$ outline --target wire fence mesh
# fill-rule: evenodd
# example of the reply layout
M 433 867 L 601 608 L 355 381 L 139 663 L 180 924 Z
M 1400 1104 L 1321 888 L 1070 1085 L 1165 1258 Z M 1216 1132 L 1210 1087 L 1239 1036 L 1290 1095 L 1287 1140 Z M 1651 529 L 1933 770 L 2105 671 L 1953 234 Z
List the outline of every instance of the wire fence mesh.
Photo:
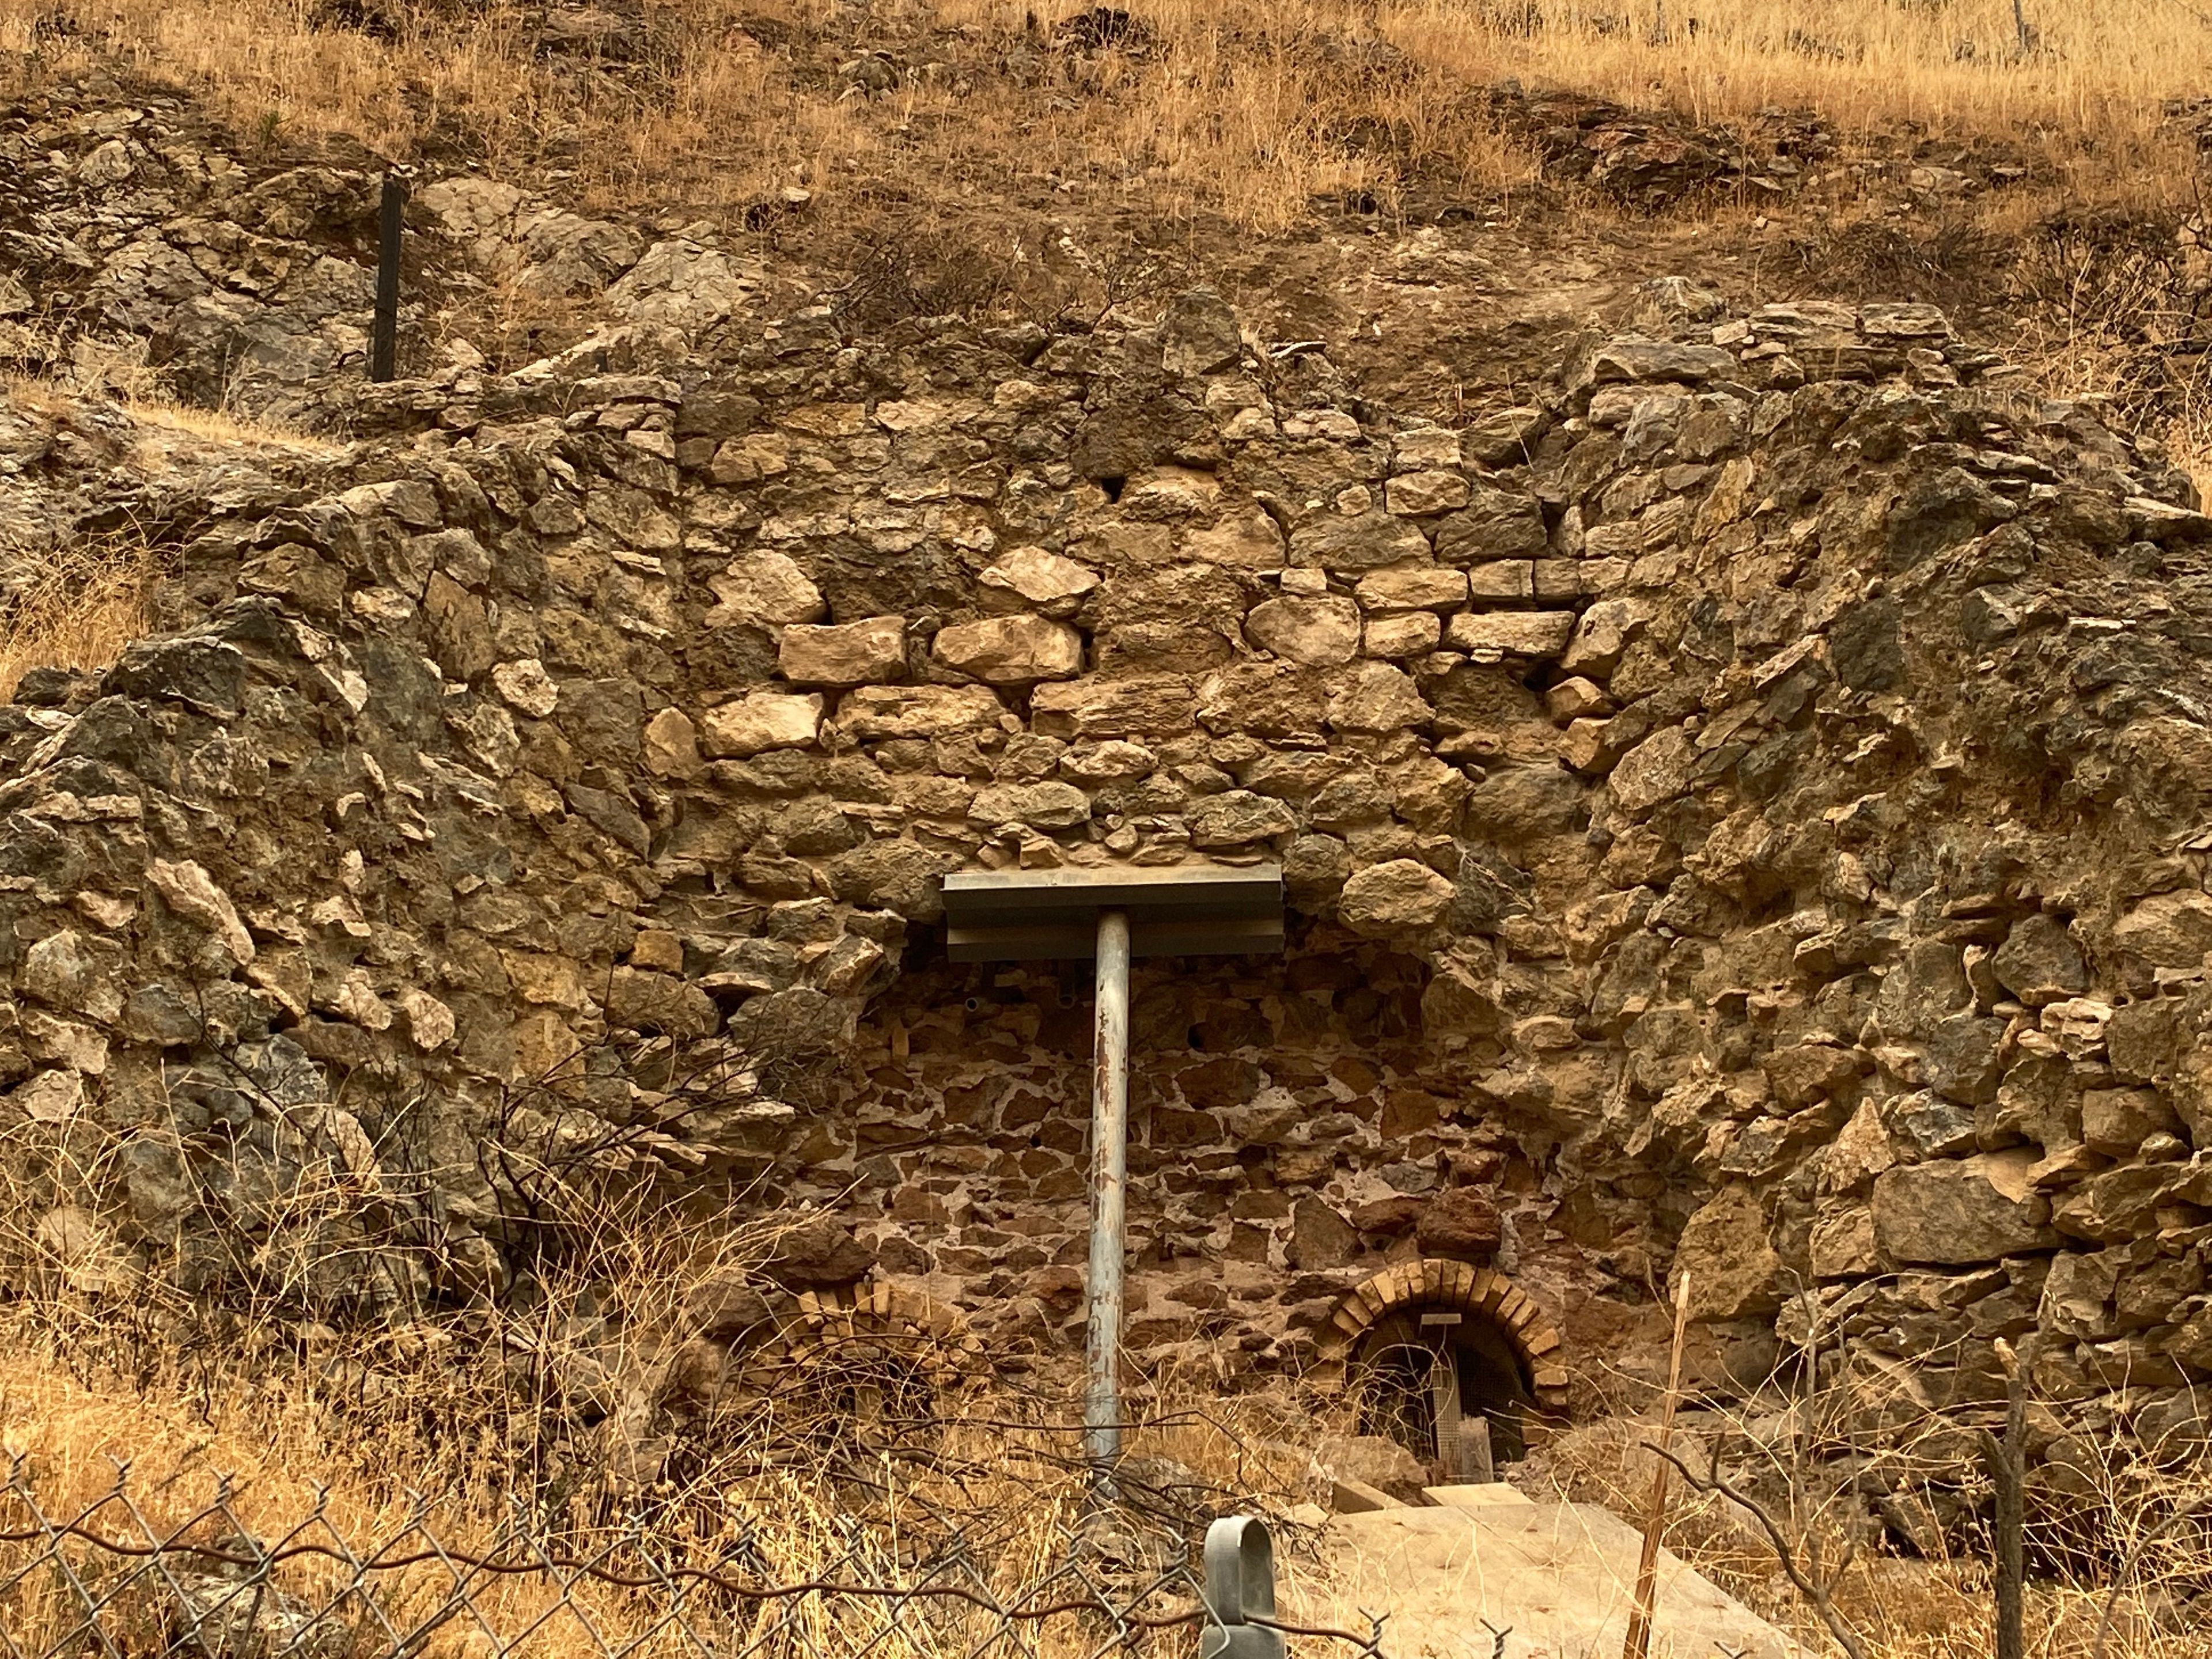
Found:
M 915 1547 L 854 1519 L 827 1546 L 811 1577 L 778 1582 L 753 1532 L 743 1526 L 709 1543 L 677 1547 L 641 1522 L 599 1531 L 582 1547 L 547 1534 L 520 1514 L 490 1539 L 464 1548 L 441 1533 L 436 1505 L 424 1499 L 372 1535 L 347 1534 L 320 1501 L 281 1533 L 247 1525 L 228 1480 L 215 1480 L 203 1501 L 152 1504 L 118 1462 L 111 1486 L 88 1502 L 50 1506 L 20 1458 L 0 1485 L 0 1654 L 9 1659 L 1048 1659 L 1186 1654 L 1223 1620 L 1206 1603 L 1202 1571 L 1184 1558 L 1143 1560 L 1109 1507 L 1058 1531 L 1057 1547 L 1013 1578 L 961 1532 Z M 1382 1659 L 1380 1621 L 1364 1632 L 1298 1626 L 1253 1615 L 1251 1624 L 1302 1639 L 1297 1651 Z

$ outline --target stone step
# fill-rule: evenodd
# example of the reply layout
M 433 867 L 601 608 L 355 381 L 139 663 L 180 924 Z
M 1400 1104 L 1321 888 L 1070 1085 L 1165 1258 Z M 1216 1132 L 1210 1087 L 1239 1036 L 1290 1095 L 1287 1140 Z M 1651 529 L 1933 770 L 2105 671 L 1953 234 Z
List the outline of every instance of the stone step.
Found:
M 1515 1659 L 1619 1659 L 1632 1607 L 1641 1540 L 1637 1529 L 1601 1506 L 1482 1498 L 1466 1505 L 1457 1497 L 1489 1489 L 1462 1486 L 1429 1489 L 1432 1507 L 1398 1507 L 1334 1516 L 1324 1531 L 1319 1571 L 1295 1577 L 1285 1588 L 1286 1619 L 1304 1624 L 1364 1630 L 1365 1609 L 1388 1613 L 1383 1646 L 1393 1655 L 1489 1653 L 1494 1631 L 1512 1630 Z M 1809 1659 L 1808 1651 L 1663 1549 L 1658 1563 L 1653 1655 L 1741 1654 L 1745 1659 Z

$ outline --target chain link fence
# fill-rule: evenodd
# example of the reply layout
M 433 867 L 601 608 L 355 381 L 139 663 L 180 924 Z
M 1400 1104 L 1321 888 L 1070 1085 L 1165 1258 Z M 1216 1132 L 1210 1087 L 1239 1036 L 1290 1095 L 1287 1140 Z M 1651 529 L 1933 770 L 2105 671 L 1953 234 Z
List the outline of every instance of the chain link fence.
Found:
M 581 1547 L 550 1538 L 520 1516 L 492 1538 L 465 1549 L 441 1533 L 435 1505 L 422 1501 L 371 1534 L 342 1529 L 325 1498 L 281 1534 L 247 1525 L 227 1480 L 179 1512 L 171 1490 L 157 1505 L 118 1463 L 111 1486 L 91 1502 L 51 1506 L 21 1459 L 0 1484 L 0 1653 L 7 1659 L 1099 1659 L 1132 1656 L 1254 1650 L 1231 1637 L 1259 1634 L 1266 1649 L 1292 1637 L 1297 1653 L 1382 1659 L 1379 1620 L 1364 1634 L 1276 1622 L 1271 1553 L 1255 1579 L 1249 1520 L 1216 1522 L 1243 1538 L 1243 1569 L 1208 1589 L 1203 1568 L 1109 1507 L 1065 1526 L 1042 1553 L 1031 1537 L 1023 1559 L 1047 1562 L 1014 1576 L 958 1531 L 922 1547 L 854 1520 L 821 1552 L 817 1571 L 803 1582 L 777 1582 L 758 1540 L 743 1527 L 709 1543 L 675 1547 L 641 1523 L 602 1530 Z

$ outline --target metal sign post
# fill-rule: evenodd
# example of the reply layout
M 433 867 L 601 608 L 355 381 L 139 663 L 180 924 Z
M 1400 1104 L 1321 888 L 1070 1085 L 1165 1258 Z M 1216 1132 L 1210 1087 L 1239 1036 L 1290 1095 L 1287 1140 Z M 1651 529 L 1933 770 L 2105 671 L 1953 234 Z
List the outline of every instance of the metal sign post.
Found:
M 1118 1389 L 1119 1341 L 1124 1304 L 1124 1264 L 1126 1228 L 1129 926 L 1126 913 L 1109 909 L 1097 916 L 1091 1170 L 1092 1219 L 1088 1273 L 1089 1303 L 1086 1331 L 1085 1450 L 1095 1470 L 1110 1471 L 1121 1455 L 1121 1414 Z
M 395 378 L 397 325 L 401 281 L 401 254 L 404 207 L 409 190 L 404 174 L 395 169 L 384 176 L 380 210 L 379 257 L 370 343 L 370 380 L 377 383 L 388 383 Z

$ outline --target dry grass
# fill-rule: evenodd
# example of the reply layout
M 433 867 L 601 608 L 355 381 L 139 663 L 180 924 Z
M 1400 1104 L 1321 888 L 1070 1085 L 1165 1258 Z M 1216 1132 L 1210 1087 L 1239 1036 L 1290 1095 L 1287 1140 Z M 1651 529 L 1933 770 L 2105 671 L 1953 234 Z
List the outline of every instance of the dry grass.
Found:
M 1169 216 L 1205 210 L 1263 232 L 1298 222 L 1315 198 L 1389 191 L 1413 168 L 1479 196 L 1515 187 L 1528 167 L 1470 94 L 1510 76 L 1725 123 L 1778 106 L 1814 111 L 1845 136 L 1904 132 L 1935 143 L 2000 138 L 2063 172 L 2069 189 L 2141 200 L 2186 194 L 2191 155 L 2163 119 L 2166 100 L 2195 95 L 2212 70 L 2212 22 L 2183 0 L 2030 1 L 2030 48 L 2022 52 L 2009 0 L 1312 0 L 1265 7 L 1243 0 L 1135 0 L 1136 51 L 1079 51 L 1055 26 L 1084 8 L 1071 0 L 898 0 L 860 15 L 825 0 L 649 0 L 615 62 L 544 53 L 521 6 L 383 5 L 378 33 L 326 26 L 327 7 L 299 0 L 0 0 L 0 39 L 25 75 L 112 56 L 204 88 L 216 111 L 250 138 L 344 132 L 394 155 L 468 156 L 531 182 L 552 173 L 600 203 L 654 200 L 733 213 L 793 182 L 828 193 L 958 204 L 1018 189 L 1105 191 Z M 889 85 L 865 93 L 837 71 L 841 60 L 881 46 L 893 57 Z
M 193 1227 L 226 1268 L 213 1286 L 189 1297 L 173 1289 L 171 1245 L 134 1231 L 114 1197 L 122 1144 L 69 1110 L 48 1110 L 0 1136 L 0 1462 L 18 1457 L 48 1514 L 99 1501 L 114 1485 L 117 1460 L 156 1532 L 189 1523 L 227 1474 L 238 1522 L 271 1542 L 319 1513 L 310 1540 L 340 1536 L 362 1554 L 405 1531 L 421 1493 L 434 1501 L 425 1526 L 448 1552 L 517 1559 L 516 1516 L 550 1549 L 635 1571 L 640 1551 L 713 1565 L 749 1581 L 899 1583 L 958 1532 L 992 1589 L 1008 1597 L 1061 1565 L 1087 1503 L 1076 1393 L 1052 1381 L 994 1383 L 980 1360 L 931 1340 L 851 1335 L 702 1388 L 684 1304 L 696 1284 L 758 1275 L 780 1235 L 775 1225 L 731 1226 L 717 1207 L 687 1216 L 662 1194 L 546 1169 L 531 1184 L 543 1231 L 527 1294 L 386 1303 L 357 1295 L 377 1264 L 406 1254 L 447 1279 L 476 1254 L 407 1219 L 417 1183 L 456 1172 L 396 1173 L 397 1148 L 380 1145 L 381 1166 L 356 1157 L 362 1130 L 325 1109 L 297 1109 L 275 1130 L 283 1182 L 243 1149 L 222 1191 L 254 1187 L 253 1215 L 226 1218 L 212 1188 L 198 1184 Z M 515 1639 L 550 1617 L 516 1652 L 566 1659 L 639 1639 L 641 1656 L 696 1658 L 697 1646 L 664 1622 L 665 1598 L 526 1574 L 472 1583 L 468 1594 L 484 1629 Z M 1254 1401 L 1155 1412 L 1130 1450 L 1178 1459 L 1225 1491 L 1281 1498 L 1304 1453 L 1255 1443 L 1275 1408 Z M 895 1648 L 915 1659 L 963 1659 L 996 1628 L 993 1614 L 947 1604 Z M 856 1651 L 881 1625 L 880 1604 L 828 1599 L 805 1606 L 815 1652 Z M 431 1562 L 379 1580 L 380 1603 L 400 1627 L 432 1612 L 453 1580 Z M 9 1638 L 33 1656 L 69 1625 L 58 1583 L 39 1607 L 0 1601 Z M 282 1567 L 279 1588 L 315 1604 L 343 1586 L 343 1569 L 304 1560 Z M 1040 1655 L 1090 1654 L 1098 1632 L 1067 1620 L 1034 1631 Z M 423 1650 L 471 1654 L 465 1620 Z M 137 1524 L 110 1504 L 95 1528 L 114 1537 Z
M 143 538 L 126 532 L 98 538 L 77 538 L 41 558 L 34 572 L 0 601 L 0 697 L 10 696 L 24 673 L 34 667 L 95 669 L 111 665 L 126 644 L 147 633 L 161 561 L 156 550 Z
M 68 536 L 50 545 L 41 536 L 32 548 L 15 550 L 0 595 L 0 699 L 10 696 L 24 672 L 36 666 L 95 670 L 111 664 L 125 646 L 148 633 L 166 561 L 155 526 L 130 523 L 100 534 Z M 137 384 L 121 405 L 90 401 L 75 389 L 23 377 L 0 377 L 0 406 L 68 430 L 116 471 L 164 476 L 173 483 L 203 468 L 257 457 L 329 459 L 345 453 L 344 447 L 287 428 L 177 403 L 159 396 L 149 384 Z
M 1749 1396 L 1717 1399 L 1685 1415 L 1675 1452 L 1691 1470 L 1721 1478 L 1765 1510 L 1874 1659 L 1982 1659 L 1996 1650 L 1994 1575 L 1985 1530 L 1994 1502 L 1980 1431 L 2003 1428 L 2002 1401 L 1947 1410 L 1933 1403 L 1919 1366 L 1881 1358 L 1829 1333 L 1817 1387 L 1788 1362 Z M 2185 1608 L 2212 1588 L 2212 1528 L 2204 1509 L 2212 1449 L 2202 1445 L 2154 1466 L 2121 1429 L 2115 1401 L 2045 1403 L 2029 1394 L 2026 1650 L 2036 1659 L 2205 1659 L 2212 1638 Z M 1816 1650 L 1831 1650 L 1814 1607 L 1777 1573 L 1775 1548 L 1753 1510 L 1671 1473 L 1667 1545 Z M 1626 1417 L 1562 1438 L 1541 1458 L 1540 1479 L 1567 1496 L 1638 1517 L 1646 1510 L 1656 1468 L 1650 1432 Z M 2087 1438 L 2086 1483 L 2069 1497 L 2036 1484 L 2049 1442 L 2068 1430 Z M 1649 1387 L 1623 1373 L 1596 1379 L 1614 1397 L 1649 1394 Z M 1927 1546 L 1918 1555 L 1895 1541 L 1900 1524 Z M 1938 1350 L 1924 1361 L 1940 1376 L 1957 1354 Z M 2083 1427 L 2102 1411 L 2110 1425 L 2100 1438 Z

